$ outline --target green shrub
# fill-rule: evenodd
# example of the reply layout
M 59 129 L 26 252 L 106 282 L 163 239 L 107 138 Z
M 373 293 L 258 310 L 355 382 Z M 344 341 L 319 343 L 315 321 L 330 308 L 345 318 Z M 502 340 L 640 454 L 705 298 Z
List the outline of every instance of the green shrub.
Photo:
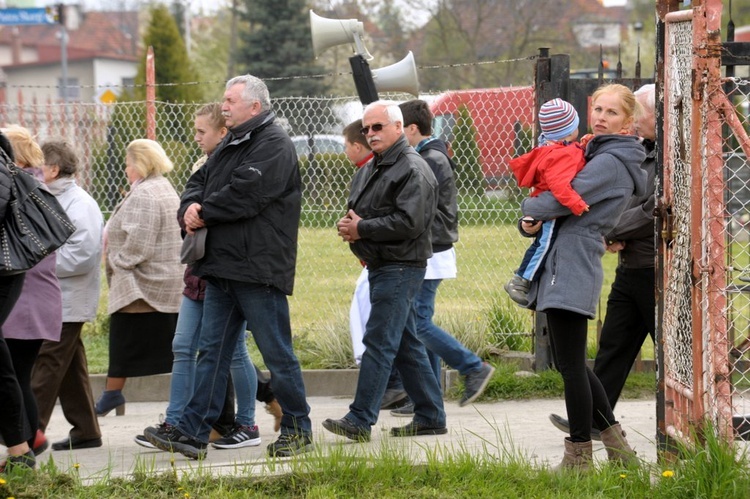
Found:
M 512 351 L 531 351 L 532 339 L 531 332 L 531 313 L 512 302 L 507 295 L 495 295 L 492 300 L 491 307 L 488 313 L 488 324 L 490 341 L 494 344 Z

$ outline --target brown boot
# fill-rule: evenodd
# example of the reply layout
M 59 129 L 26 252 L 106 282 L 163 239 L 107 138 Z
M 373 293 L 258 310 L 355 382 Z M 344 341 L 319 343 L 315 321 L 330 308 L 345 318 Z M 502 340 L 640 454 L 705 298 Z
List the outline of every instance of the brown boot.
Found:
M 591 440 L 584 442 L 574 442 L 566 437 L 564 443 L 565 447 L 564 456 L 560 464 L 553 469 L 557 472 L 569 470 L 583 472 L 588 470 L 592 462 L 592 444 Z
M 630 446 L 626 439 L 626 435 L 618 422 L 605 430 L 601 431 L 601 440 L 605 447 L 610 462 L 614 462 L 626 467 L 636 465 L 638 461 L 635 451 Z
M 265 405 L 265 409 L 267 413 L 273 415 L 274 419 L 274 431 L 279 431 L 282 417 L 283 413 L 281 408 L 277 400 L 273 399 Z

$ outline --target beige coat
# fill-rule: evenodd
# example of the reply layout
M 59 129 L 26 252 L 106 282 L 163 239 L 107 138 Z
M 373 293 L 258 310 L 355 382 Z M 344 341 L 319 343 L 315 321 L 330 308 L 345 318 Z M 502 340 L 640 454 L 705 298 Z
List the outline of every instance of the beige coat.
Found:
M 180 262 L 181 235 L 176 216 L 179 205 L 179 197 L 169 181 L 164 176 L 152 176 L 138 183 L 116 208 L 107 225 L 106 234 L 106 270 L 109 287 L 108 313 L 116 312 L 140 298 L 157 311 L 167 313 L 177 313 L 180 305 L 184 267 Z

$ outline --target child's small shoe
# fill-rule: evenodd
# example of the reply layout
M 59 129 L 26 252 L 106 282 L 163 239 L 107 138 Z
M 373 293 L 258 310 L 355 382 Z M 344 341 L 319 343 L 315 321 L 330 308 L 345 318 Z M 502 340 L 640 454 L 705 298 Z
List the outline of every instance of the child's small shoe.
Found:
M 528 304 L 528 294 L 530 287 L 530 281 L 517 275 L 514 275 L 511 280 L 504 285 L 505 290 L 513 301 L 522 306 L 526 307 Z

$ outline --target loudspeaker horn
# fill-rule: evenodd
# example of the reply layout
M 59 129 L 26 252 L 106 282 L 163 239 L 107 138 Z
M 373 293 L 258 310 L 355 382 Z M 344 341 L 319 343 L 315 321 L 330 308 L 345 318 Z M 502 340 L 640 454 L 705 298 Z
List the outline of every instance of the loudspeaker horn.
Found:
M 418 97 L 419 93 L 419 85 L 415 61 L 411 50 L 405 58 L 398 62 L 383 68 L 372 70 L 372 74 L 375 86 L 378 92 L 391 91 L 400 91 L 408 93 Z
M 368 60 L 373 59 L 363 44 L 364 29 L 363 23 L 354 19 L 341 20 L 337 19 L 330 19 L 319 16 L 310 9 L 310 15 L 311 35 L 314 54 L 316 58 L 320 56 L 327 49 L 334 46 L 354 43 L 357 54 L 361 55 Z

